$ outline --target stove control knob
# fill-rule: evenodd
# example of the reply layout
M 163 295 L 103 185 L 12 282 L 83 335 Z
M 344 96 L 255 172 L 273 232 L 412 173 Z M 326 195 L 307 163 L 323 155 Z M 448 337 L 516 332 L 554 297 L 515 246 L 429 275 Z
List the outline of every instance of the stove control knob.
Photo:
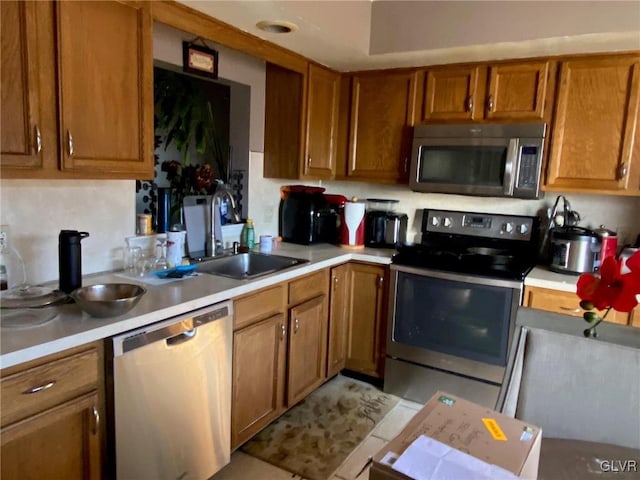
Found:
M 445 217 L 443 223 L 444 227 L 450 228 L 452 225 L 452 219 L 449 217 Z
M 440 217 L 436 216 L 433 216 L 431 219 L 431 224 L 436 227 L 440 225 L 440 221 L 441 221 Z
M 502 231 L 506 233 L 512 233 L 514 229 L 514 227 L 513 223 L 509 222 L 502 225 Z
M 518 232 L 522 235 L 526 235 L 524 234 L 528 233 L 529 229 L 528 225 L 524 224 L 522 224 L 518 227 Z

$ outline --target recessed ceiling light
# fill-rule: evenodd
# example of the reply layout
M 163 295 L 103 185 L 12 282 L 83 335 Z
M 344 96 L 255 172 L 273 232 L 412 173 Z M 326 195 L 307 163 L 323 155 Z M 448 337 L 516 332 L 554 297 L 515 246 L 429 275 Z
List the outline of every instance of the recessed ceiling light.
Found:
M 276 33 L 280 34 L 293 32 L 297 30 L 298 26 L 293 23 L 285 21 L 260 21 L 255 25 L 260 29 L 267 32 L 272 33 Z

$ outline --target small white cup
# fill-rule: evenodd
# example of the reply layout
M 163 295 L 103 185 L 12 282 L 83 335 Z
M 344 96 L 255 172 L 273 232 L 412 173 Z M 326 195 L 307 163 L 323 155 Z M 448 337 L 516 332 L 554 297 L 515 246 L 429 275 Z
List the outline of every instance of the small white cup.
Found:
M 270 253 L 272 251 L 273 243 L 273 237 L 270 235 L 261 235 L 260 238 L 260 245 L 259 243 L 260 252 L 266 253 Z

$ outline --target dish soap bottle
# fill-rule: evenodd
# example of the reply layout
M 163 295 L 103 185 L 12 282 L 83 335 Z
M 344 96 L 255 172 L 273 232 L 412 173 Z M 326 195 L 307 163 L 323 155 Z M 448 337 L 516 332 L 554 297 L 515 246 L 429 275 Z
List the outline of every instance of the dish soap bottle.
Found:
M 254 248 L 255 242 L 255 235 L 254 231 L 253 222 L 251 218 L 247 219 L 247 220 L 242 233 L 242 241 L 243 245 L 247 247 L 251 250 Z

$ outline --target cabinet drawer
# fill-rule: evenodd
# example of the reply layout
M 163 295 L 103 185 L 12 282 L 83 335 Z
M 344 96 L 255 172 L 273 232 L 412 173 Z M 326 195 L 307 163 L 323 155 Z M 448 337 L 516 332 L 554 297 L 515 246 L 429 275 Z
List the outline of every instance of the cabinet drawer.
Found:
M 328 273 L 325 269 L 304 277 L 300 279 L 291 281 L 289 284 L 289 305 L 295 305 L 307 300 L 323 294 L 327 294 L 328 290 Z
M 68 357 L 57 360 L 6 376 L 0 380 L 0 388 L 2 400 L 1 425 L 4 426 L 55 406 L 61 403 L 97 388 L 98 376 L 98 353 L 94 348 Z
M 254 322 L 276 314 L 284 312 L 285 304 L 285 285 L 281 284 L 240 298 L 234 301 L 234 330 L 242 328 Z
M 582 318 L 585 311 L 579 307 L 580 299 L 575 293 L 536 287 L 527 287 L 525 295 L 525 305 L 529 307 L 564 314 L 570 315 Z M 629 320 L 629 314 L 612 310 L 610 311 L 605 320 L 610 322 L 622 324 L 626 325 Z M 604 314 L 604 311 L 599 311 L 600 316 Z

